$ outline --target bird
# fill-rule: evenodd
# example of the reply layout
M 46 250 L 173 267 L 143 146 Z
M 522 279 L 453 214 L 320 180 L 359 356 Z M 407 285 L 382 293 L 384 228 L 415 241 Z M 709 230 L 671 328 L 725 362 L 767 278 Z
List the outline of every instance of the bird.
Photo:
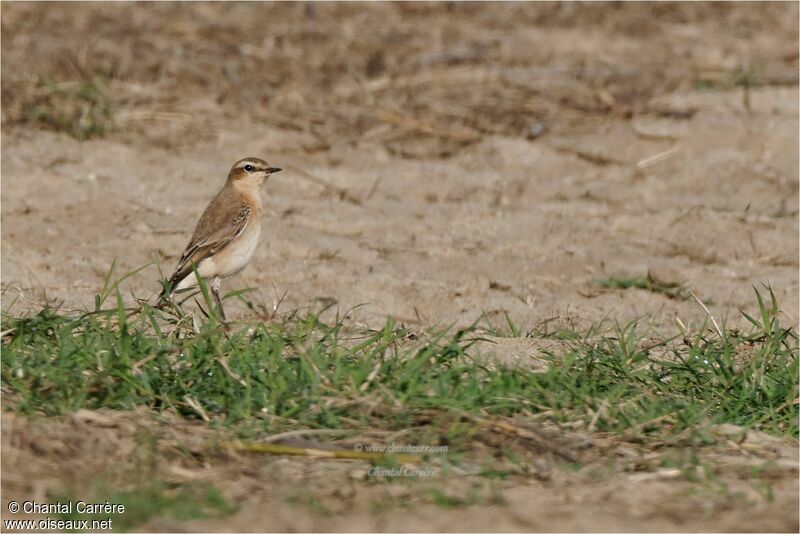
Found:
M 209 203 L 196 225 L 191 238 L 184 250 L 174 271 L 159 297 L 159 303 L 164 306 L 175 293 L 199 285 L 195 272 L 205 281 L 209 281 L 209 287 L 222 319 L 226 320 L 219 293 L 221 281 L 240 273 L 251 260 L 260 241 L 261 227 L 262 203 L 259 190 L 272 174 L 279 172 L 281 168 L 271 166 L 261 158 L 247 157 L 236 162 L 230 170 L 224 186 Z

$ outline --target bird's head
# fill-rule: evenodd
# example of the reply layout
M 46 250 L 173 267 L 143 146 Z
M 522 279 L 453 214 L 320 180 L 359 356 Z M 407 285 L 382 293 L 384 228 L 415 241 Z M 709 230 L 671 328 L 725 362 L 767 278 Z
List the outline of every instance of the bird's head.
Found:
M 240 160 L 234 164 L 229 173 L 228 180 L 236 182 L 245 181 L 253 183 L 255 185 L 260 185 L 264 183 L 271 174 L 281 171 L 283 169 L 270 166 L 267 162 L 261 159 L 252 157 L 248 157 Z

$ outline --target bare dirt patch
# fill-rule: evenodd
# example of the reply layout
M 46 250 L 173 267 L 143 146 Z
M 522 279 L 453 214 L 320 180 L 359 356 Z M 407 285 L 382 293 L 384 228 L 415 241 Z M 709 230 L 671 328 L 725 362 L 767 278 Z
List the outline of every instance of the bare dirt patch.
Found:
M 610 289 L 596 281 L 655 276 L 677 279 L 731 326 L 741 324 L 740 307 L 752 310 L 754 285 L 771 284 L 787 325 L 798 323 L 798 72 L 796 4 L 240 4 L 10 4 L 2 9 L 2 276 L 3 310 L 19 314 L 53 298 L 69 309 L 90 307 L 114 258 L 121 273 L 158 260 L 169 272 L 206 202 L 220 186 L 231 162 L 256 155 L 286 169 L 266 186 L 267 219 L 263 242 L 252 264 L 225 288 L 254 287 L 249 299 L 268 308 L 286 292 L 282 310 L 305 308 L 319 299 L 334 299 L 352 321 L 380 327 L 387 315 L 412 325 L 470 324 L 482 314 L 501 327 L 507 315 L 526 332 L 641 319 L 663 332 L 676 332 L 675 317 L 697 326 L 707 317 L 694 301 L 644 289 Z M 699 494 L 683 476 L 610 472 L 598 477 L 556 471 L 549 482 L 523 477 L 502 482 L 505 505 L 491 502 L 491 488 L 470 508 L 450 510 L 394 495 L 395 504 L 410 503 L 414 510 L 369 508 L 393 486 L 352 484 L 339 488 L 351 468 L 303 460 L 211 458 L 195 474 L 213 479 L 242 508 L 232 517 L 182 526 L 193 529 L 288 530 L 797 530 L 797 468 L 775 475 L 772 501 L 752 490 L 741 470 L 721 474 L 745 495 Z M 3 495 L 25 490 L 41 494 L 27 479 L 78 484 L 95 471 L 76 466 L 51 467 L 70 450 L 82 462 L 91 450 L 135 458 L 131 430 L 116 426 L 90 433 L 74 420 L 42 426 L 5 414 L 3 465 Z M 159 290 L 155 266 L 124 282 L 125 296 L 151 297 Z M 502 341 L 501 356 L 517 362 L 540 349 L 525 341 Z M 307 490 L 324 505 L 308 514 Z M 245 319 L 252 313 L 241 305 L 228 313 Z M 157 530 L 179 525 L 155 522 L 138 528 Z M 26 432 L 42 432 L 39 438 L 20 444 Z M 52 441 L 53 427 L 70 437 Z M 467 482 L 453 477 L 454 492 Z M 37 450 L 46 441 L 57 449 Z
M 149 479 L 170 483 L 215 484 L 236 507 L 235 515 L 187 522 L 157 516 L 135 526 L 138 531 L 430 531 L 552 531 L 554 525 L 565 531 L 640 531 L 645 524 L 648 531 L 794 531 L 797 526 L 796 518 L 776 511 L 793 509 L 797 499 L 797 444 L 755 432 L 745 433 L 730 424 L 713 432 L 730 441 L 712 453 L 716 468 L 712 474 L 700 463 L 696 475 L 703 483 L 689 482 L 680 469 L 651 465 L 659 456 L 646 448 L 618 442 L 610 436 L 597 435 L 584 441 L 584 467 L 577 471 L 554 468 L 546 456 L 531 464 L 534 470 L 497 480 L 465 475 L 433 463 L 424 469 L 436 470 L 436 478 L 419 477 L 412 485 L 368 475 L 369 465 L 356 461 L 264 456 L 235 453 L 215 447 L 224 435 L 200 423 L 189 423 L 168 415 L 154 418 L 149 414 L 82 410 L 67 418 L 32 421 L 9 414 L 3 416 L 3 474 L 4 508 L 11 496 L 27 495 L 42 502 L 52 495 L 89 497 L 84 481 L 93 479 L 96 497 L 103 499 L 102 488 L 125 489 Z M 758 481 L 748 476 L 749 471 L 769 460 Z M 431 502 L 430 494 L 436 493 L 448 506 Z M 768 500 L 763 496 L 768 485 L 775 496 Z

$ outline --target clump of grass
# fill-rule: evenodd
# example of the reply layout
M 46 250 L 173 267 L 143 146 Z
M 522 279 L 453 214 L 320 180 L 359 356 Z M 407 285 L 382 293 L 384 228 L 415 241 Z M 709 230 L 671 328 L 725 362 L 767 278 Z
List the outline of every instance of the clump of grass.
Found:
M 106 80 L 99 74 L 75 81 L 57 83 L 49 80 L 42 81 L 34 91 L 30 99 L 23 104 L 22 119 L 30 122 L 37 123 L 68 134 L 80 140 L 102 136 L 112 129 L 114 122 L 114 108 L 108 94 Z
M 7 407 L 26 413 L 60 414 L 82 408 L 129 409 L 143 405 L 229 426 L 245 436 L 288 428 L 379 429 L 417 429 L 421 440 L 465 447 L 475 434 L 474 422 L 490 416 L 505 417 L 543 413 L 552 420 L 633 437 L 654 434 L 665 438 L 705 424 L 731 423 L 783 435 L 797 435 L 798 336 L 778 323 L 778 306 L 771 291 L 767 302 L 758 291 L 759 318 L 747 316 L 753 329 L 747 333 L 728 332 L 723 338 L 701 332 L 646 347 L 635 322 L 589 339 L 576 332 L 563 352 L 550 354 L 548 368 L 543 372 L 521 367 L 502 367 L 484 359 L 471 346 L 479 338 L 475 329 L 410 332 L 388 320 L 382 330 L 350 331 L 338 321 L 328 324 L 314 313 L 277 323 L 252 322 L 225 331 L 213 313 L 197 329 L 183 315 L 167 313 L 145 305 L 135 313 L 125 310 L 118 294 L 117 307 L 102 309 L 103 299 L 98 299 L 97 310 L 80 315 L 62 314 L 49 307 L 27 317 L 4 316 L 2 379 Z
M 60 514 L 60 518 L 66 520 L 94 520 L 102 521 L 111 517 L 113 529 L 125 531 L 155 516 L 168 518 L 181 521 L 214 517 L 225 517 L 235 512 L 236 507 L 227 500 L 216 487 L 208 483 L 186 484 L 176 486 L 157 480 L 153 480 L 128 490 L 118 490 L 106 484 L 98 484 L 93 493 L 97 498 L 90 502 L 101 502 L 106 501 L 125 506 L 125 512 L 113 515 L 101 513 L 93 514 L 73 512 Z M 53 496 L 55 502 L 76 502 L 80 500 L 86 501 L 87 497 L 82 491 L 78 491 L 79 498 L 71 498 L 70 494 Z
M 641 289 L 665 295 L 671 298 L 685 300 L 689 298 L 689 294 L 687 289 L 680 285 L 669 285 L 657 282 L 648 277 L 642 277 L 621 278 L 611 277 L 592 281 L 595 285 L 603 288 L 616 289 Z

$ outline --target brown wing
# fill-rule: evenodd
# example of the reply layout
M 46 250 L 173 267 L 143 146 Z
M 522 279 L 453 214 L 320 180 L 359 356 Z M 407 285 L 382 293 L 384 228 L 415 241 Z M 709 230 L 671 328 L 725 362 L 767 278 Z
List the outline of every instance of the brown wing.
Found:
M 244 232 L 250 218 L 251 209 L 243 203 L 232 201 L 226 197 L 227 191 L 223 190 L 211 202 L 199 220 L 189 243 L 184 251 L 170 280 L 172 290 L 187 276 L 192 272 L 193 266 L 219 252 L 233 240 Z

